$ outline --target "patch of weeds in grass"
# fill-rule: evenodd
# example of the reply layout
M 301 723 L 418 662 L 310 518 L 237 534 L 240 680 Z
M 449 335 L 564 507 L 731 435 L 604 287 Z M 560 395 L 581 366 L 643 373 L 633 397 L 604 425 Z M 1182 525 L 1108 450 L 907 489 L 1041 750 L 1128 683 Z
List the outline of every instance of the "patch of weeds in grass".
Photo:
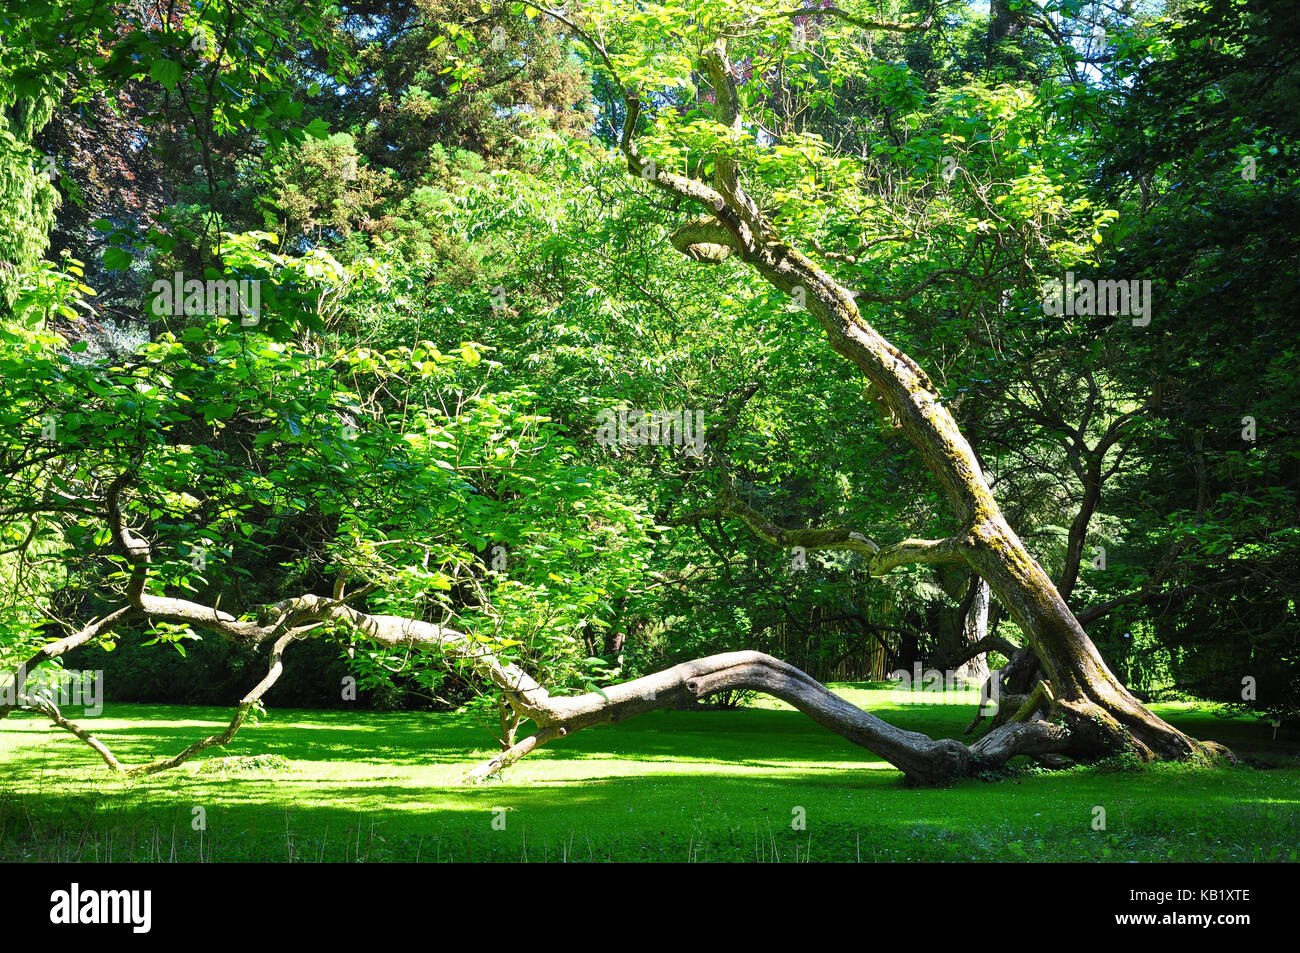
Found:
M 239 775 L 261 773 L 287 773 L 299 771 L 290 760 L 282 756 L 273 754 L 260 754 L 252 756 L 232 756 L 206 759 L 197 763 L 193 770 L 195 774 Z

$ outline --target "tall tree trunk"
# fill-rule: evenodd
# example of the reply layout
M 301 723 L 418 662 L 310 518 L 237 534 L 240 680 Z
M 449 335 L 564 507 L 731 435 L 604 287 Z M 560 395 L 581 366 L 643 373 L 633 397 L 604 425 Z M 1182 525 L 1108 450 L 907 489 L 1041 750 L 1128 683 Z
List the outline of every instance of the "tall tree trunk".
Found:
M 1012 8 L 1012 0 L 990 0 L 990 16 L 985 39 L 986 71 L 995 74 L 1001 69 L 1013 67 L 1015 80 L 1024 80 L 1023 62 L 1018 50 L 1014 45 L 1015 39 L 1023 32 L 1024 24 L 1019 12 Z
M 970 607 L 965 616 L 963 627 L 963 640 L 967 646 L 976 644 L 986 637 L 988 630 L 990 591 L 987 581 L 980 577 L 976 577 L 973 596 Z M 957 669 L 956 673 L 961 680 L 968 683 L 981 684 L 990 676 L 986 653 L 980 653 L 969 660 Z
M 1069 599 L 1077 583 L 1084 552 L 1087 533 L 1092 519 L 1100 503 L 1101 489 L 1100 462 L 1095 466 L 1090 466 L 1084 471 L 1083 486 L 1083 495 L 1078 512 L 1069 529 L 1067 540 L 1067 547 L 1059 591 L 1064 599 Z

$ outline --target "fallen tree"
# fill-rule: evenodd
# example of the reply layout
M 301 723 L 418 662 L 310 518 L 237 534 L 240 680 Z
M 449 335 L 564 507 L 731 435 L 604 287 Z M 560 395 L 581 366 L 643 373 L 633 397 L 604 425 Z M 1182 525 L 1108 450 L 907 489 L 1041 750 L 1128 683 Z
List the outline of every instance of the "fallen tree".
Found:
M 938 783 L 992 768 L 1019 754 L 1039 755 L 1069 750 L 1072 736 L 1063 726 L 1042 720 L 1025 721 L 998 728 L 971 746 L 900 729 L 847 702 L 793 666 L 759 652 L 734 652 L 699 659 L 647 676 L 577 696 L 554 697 L 525 671 L 462 631 L 420 620 L 362 612 L 350 606 L 340 586 L 333 597 L 305 594 L 267 607 L 256 621 L 240 620 L 215 608 L 184 600 L 152 595 L 146 590 L 148 554 L 117 521 L 110 518 L 119 545 L 135 568 L 128 595 L 131 603 L 46 648 L 17 672 L 19 705 L 0 705 L 0 718 L 17 708 L 37 710 L 90 746 L 113 772 L 132 778 L 176 767 L 208 748 L 228 744 L 251 710 L 282 673 L 284 649 L 328 623 L 385 648 L 409 648 L 467 662 L 478 677 L 501 693 L 513 712 L 532 721 L 537 730 L 470 772 L 467 780 L 480 780 L 494 775 L 547 742 L 585 728 L 618 723 L 632 717 L 724 691 L 755 691 L 784 700 L 818 723 L 891 762 L 913 783 Z M 28 674 L 41 664 L 112 631 L 114 626 L 141 617 L 204 629 L 244 646 L 272 645 L 270 668 L 258 685 L 242 699 L 227 730 L 198 741 L 176 755 L 140 765 L 126 766 L 99 738 L 65 717 L 49 698 L 25 699 L 21 688 Z M 110 512 L 115 513 L 120 482 L 113 484 Z
M 113 772 L 131 778 L 175 768 L 208 748 L 227 745 L 282 672 L 284 652 L 292 643 L 337 629 L 386 649 L 408 649 L 465 662 L 476 677 L 499 693 L 519 721 L 531 720 L 536 730 L 468 773 L 466 780 L 478 781 L 499 773 L 545 743 L 585 728 L 614 724 L 653 710 L 670 708 L 723 691 L 757 691 L 785 701 L 823 726 L 887 760 L 914 784 L 937 784 L 996 768 L 1017 755 L 1090 757 L 1114 750 L 1100 730 L 1080 730 L 1084 701 L 1064 706 L 1047 682 L 1040 682 L 1029 697 L 1007 696 L 1016 706 L 1002 712 L 1012 715 L 972 745 L 900 729 L 842 699 L 794 666 L 759 652 L 731 652 L 690 661 L 650 675 L 577 696 L 554 696 L 530 674 L 472 635 L 447 626 L 400 616 L 366 613 L 349 605 L 377 588 L 371 584 L 346 594 L 341 580 L 330 597 L 306 593 L 265 607 L 255 620 L 240 619 L 213 606 L 149 592 L 150 547 L 122 522 L 120 500 L 131 475 L 123 474 L 106 489 L 106 519 L 115 547 L 131 566 L 125 605 L 41 649 L 12 675 L 16 690 L 7 693 L 14 701 L 0 701 L 0 719 L 15 709 L 36 710 L 92 748 Z M 126 766 L 98 737 L 64 716 L 49 697 L 24 695 L 25 682 L 34 670 L 78 647 L 107 636 L 119 626 L 143 618 L 206 630 L 244 647 L 272 646 L 267 674 L 240 702 L 226 730 L 195 742 L 177 754 L 139 765 Z M 882 572 L 910 561 L 962 559 L 960 543 L 910 540 L 884 548 L 858 533 L 818 530 L 790 533 L 778 530 L 777 541 L 858 549 L 873 556 L 873 569 Z M 1222 749 L 1188 740 L 1188 755 L 1208 755 Z M 761 535 L 775 531 L 752 516 Z M 1151 748 L 1128 748 L 1152 758 Z
M 897 728 L 843 700 L 795 667 L 758 652 L 735 652 L 698 659 L 627 682 L 575 696 L 554 696 L 529 673 L 471 633 L 414 618 L 364 612 L 353 605 L 367 589 L 347 594 L 341 581 L 331 597 L 307 593 L 276 602 L 251 621 L 194 601 L 153 594 L 149 589 L 150 545 L 123 522 L 120 499 L 132 481 L 128 470 L 106 487 L 102 503 L 114 546 L 131 567 L 123 606 L 42 649 L 14 674 L 14 704 L 0 703 L 0 718 L 18 706 L 37 710 L 93 748 L 113 772 L 134 777 L 174 768 L 207 748 L 227 744 L 282 671 L 284 653 L 294 642 L 339 629 L 384 648 L 407 648 L 461 661 L 536 730 L 469 773 L 470 780 L 492 776 L 552 739 L 724 691 L 757 691 L 786 701 L 815 721 L 885 759 L 916 784 L 940 783 L 993 768 L 1019 755 L 1091 759 L 1128 751 L 1145 760 L 1208 758 L 1224 750 L 1191 738 L 1147 710 L 1113 675 L 1064 600 L 1004 518 L 969 444 L 920 365 L 884 338 L 862 315 L 855 292 L 783 239 L 744 188 L 738 163 L 724 149 L 715 154 L 711 181 L 669 171 L 642 153 L 637 137 L 642 111 L 641 98 L 621 80 L 607 50 L 576 21 L 560 11 L 543 10 L 588 44 L 603 63 L 626 105 L 620 146 L 630 175 L 704 211 L 675 230 L 670 241 L 687 257 L 703 264 L 739 262 L 779 290 L 797 297 L 821 325 L 832 348 L 855 365 L 870 384 L 875 405 L 907 437 L 942 490 L 955 527 L 944 539 L 907 539 L 882 545 L 851 529 L 780 528 L 724 490 L 717 499 L 718 512 L 739 520 L 772 545 L 858 551 L 877 575 L 911 564 L 960 564 L 983 579 L 1026 637 L 1023 670 L 1036 679 L 999 712 L 999 723 L 972 746 Z M 30 671 L 137 618 L 201 628 L 246 647 L 271 646 L 267 675 L 241 701 L 228 728 L 169 758 L 127 767 L 94 735 L 68 719 L 46 698 L 22 701 Z M 742 120 L 725 37 L 707 47 L 698 67 L 712 87 L 718 124 L 739 133 Z M 864 24 L 871 29 L 922 29 L 929 19 L 910 24 Z M 846 16 L 830 6 L 800 12 L 808 16 Z M 905 298 L 943 275 L 940 271 L 896 297 Z
M 917 362 L 889 342 L 867 322 L 857 304 L 858 295 L 784 240 L 743 186 L 739 164 L 725 147 L 714 153 L 712 181 L 666 170 L 641 151 L 637 136 L 643 105 L 637 92 L 621 79 L 611 55 L 602 42 L 561 11 L 539 8 L 571 29 L 598 57 L 626 105 L 620 145 L 629 173 L 668 194 L 706 210 L 677 229 L 669 239 L 687 258 L 710 265 L 737 259 L 776 288 L 796 297 L 820 323 L 832 348 L 855 365 L 870 384 L 876 405 L 905 434 L 943 491 L 959 529 L 944 540 L 910 540 L 887 549 L 854 539 L 851 533 L 775 533 L 758 518 L 742 513 L 750 526 L 777 543 L 863 549 L 879 570 L 918 561 L 959 560 L 985 580 L 1022 632 L 1046 675 L 1034 690 L 1036 700 L 1048 698 L 1051 717 L 1068 730 L 1068 751 L 1081 758 L 1128 750 L 1144 760 L 1189 758 L 1209 754 L 1211 749 L 1163 721 L 1136 699 L 1114 676 L 1042 567 L 1035 561 L 1001 513 L 973 451 L 934 386 Z M 728 38 L 756 27 L 755 22 L 722 29 L 700 58 L 697 70 L 711 86 L 716 122 L 739 139 L 744 135 L 734 65 L 728 57 Z M 842 18 L 863 29 L 901 32 L 927 29 L 933 18 L 933 4 L 922 19 L 896 23 L 864 22 L 835 7 L 800 9 L 799 16 Z M 902 301 L 944 275 L 937 270 L 918 285 L 888 299 Z M 1025 704 L 1024 716 L 1034 716 L 1040 706 Z

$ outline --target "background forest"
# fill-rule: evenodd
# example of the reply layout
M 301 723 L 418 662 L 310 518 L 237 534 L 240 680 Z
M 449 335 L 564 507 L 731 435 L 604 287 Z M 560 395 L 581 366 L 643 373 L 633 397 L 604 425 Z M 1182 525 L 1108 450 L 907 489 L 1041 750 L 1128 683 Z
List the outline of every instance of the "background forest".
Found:
M 150 543 L 154 591 L 245 615 L 292 592 L 366 588 L 357 605 L 468 630 L 560 692 L 592 690 L 711 653 L 754 648 L 824 681 L 879 681 L 898 668 L 957 669 L 974 684 L 1022 653 L 1022 634 L 969 567 L 917 565 L 876 576 L 859 553 L 774 545 L 718 500 L 738 500 L 778 527 L 850 527 L 873 538 L 945 536 L 942 496 L 852 366 L 832 353 L 807 309 L 745 270 L 690 261 L 667 240 L 687 210 L 629 173 L 617 150 L 625 106 L 572 31 L 529 5 L 447 1 L 52 2 L 5 4 L 0 29 L 0 669 L 113 609 L 132 572 L 103 519 L 115 478 L 133 474 L 122 516 Z M 822 14 L 829 2 L 767 24 L 735 64 L 735 89 L 753 117 L 750 190 L 776 228 L 803 236 L 885 337 L 920 361 L 971 444 L 1006 515 L 1123 684 L 1151 699 L 1208 698 L 1292 732 L 1300 709 L 1300 375 L 1296 375 L 1300 248 L 1300 8 L 1284 0 L 884 2 L 851 5 L 863 17 L 934 17 L 927 31 L 870 31 Z M 498 700 L 460 664 L 328 633 L 295 646 L 268 707 L 461 710 L 496 720 Z M 106 701 L 232 705 L 265 670 L 265 654 L 179 625 L 136 619 L 64 656 L 68 668 L 105 671 Z M 644 89 L 646 139 L 685 173 L 710 160 L 690 139 L 713 112 L 706 83 L 667 81 Z M 681 0 L 645 6 L 590 0 L 583 22 L 662 35 L 663 56 L 690 78 L 691 24 L 729 5 Z M 1053 280 L 1149 280 L 1149 323 L 1118 314 L 1050 313 L 1043 291 Z M 258 283 L 257 313 L 224 314 L 159 297 L 177 275 Z M 659 412 L 675 412 L 674 438 L 661 433 Z M 860 56 L 825 56 L 830 41 Z

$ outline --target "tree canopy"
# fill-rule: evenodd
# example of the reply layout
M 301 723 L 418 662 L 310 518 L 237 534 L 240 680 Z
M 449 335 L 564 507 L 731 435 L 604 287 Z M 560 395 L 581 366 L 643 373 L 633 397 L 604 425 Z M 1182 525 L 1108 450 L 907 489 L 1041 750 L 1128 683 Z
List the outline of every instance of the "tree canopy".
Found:
M 1279 0 L 1152 2 L 873 0 L 571 1 L 563 6 L 448 0 L 135 4 L 57 0 L 0 16 L 0 668 L 10 673 L 0 712 L 35 707 L 127 773 L 163 770 L 230 738 L 268 700 L 472 710 L 498 729 L 503 752 L 474 773 L 490 776 L 555 737 L 657 708 L 774 694 L 925 783 L 986 771 L 1017 755 L 1084 760 L 1122 751 L 1149 759 L 1214 759 L 1231 753 L 1189 737 L 1144 707 L 1151 693 L 1193 693 L 1282 724 L 1300 711 L 1297 353 L 1297 10 Z M 135 766 L 25 685 L 40 666 L 107 669 L 117 696 L 235 704 L 228 731 Z M 917 663 L 983 685 L 992 702 L 967 745 L 901 730 L 826 690 L 829 678 L 879 679 Z

